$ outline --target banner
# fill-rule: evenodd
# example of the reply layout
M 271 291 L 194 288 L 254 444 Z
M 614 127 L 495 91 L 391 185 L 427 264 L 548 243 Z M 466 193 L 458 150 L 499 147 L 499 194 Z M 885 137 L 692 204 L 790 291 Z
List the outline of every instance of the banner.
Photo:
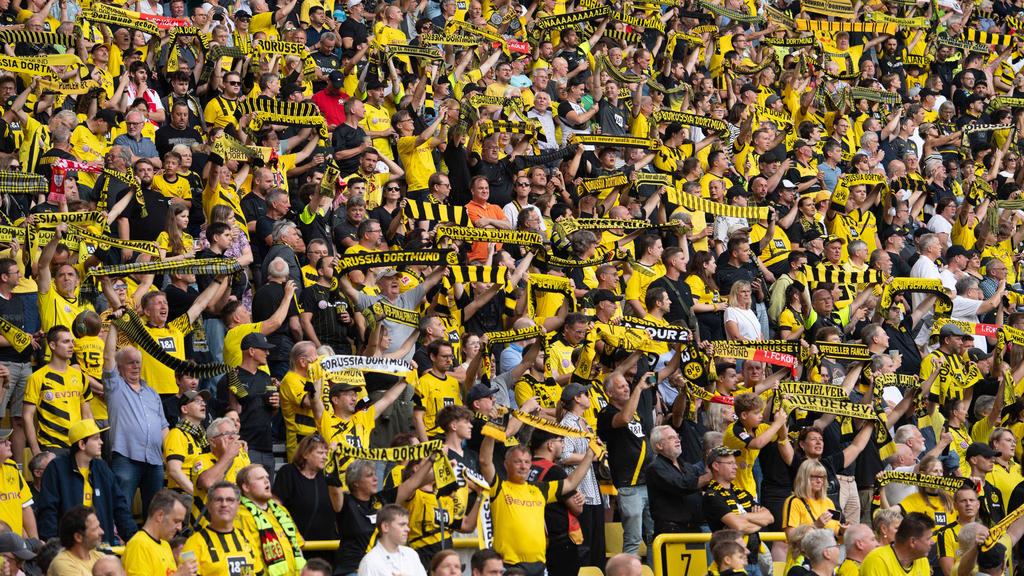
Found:
M 605 6 L 603 7 L 578 11 L 574 12 L 543 17 L 537 20 L 534 27 L 533 34 L 534 38 L 540 38 L 543 34 L 552 30 L 559 30 L 570 27 L 574 24 L 593 20 L 597 20 L 611 14 L 611 9 Z
M 993 324 L 977 323 L 955 320 L 948 318 L 936 318 L 932 328 L 932 336 L 938 335 L 942 327 L 947 324 L 951 324 L 955 325 L 969 335 L 983 336 L 989 338 L 997 338 L 1001 326 Z
M 833 343 L 831 342 L 817 341 L 814 344 L 818 349 L 820 355 L 839 360 L 865 361 L 871 360 L 872 356 L 866 345 L 860 344 Z
M 698 4 L 704 9 L 718 16 L 721 16 L 737 22 L 758 22 L 760 19 L 755 12 L 741 12 L 711 3 L 709 0 L 698 0 Z
M 554 256 L 550 251 L 539 249 L 535 252 L 535 262 L 543 264 L 550 267 L 569 268 L 586 268 L 593 267 L 616 261 L 623 261 L 631 259 L 631 255 L 627 253 L 619 251 L 609 251 L 605 246 L 599 246 L 595 252 L 594 256 L 585 260 L 580 260 L 573 258 L 565 258 Z
M 365 252 L 339 256 L 334 270 L 339 273 L 344 273 L 350 270 L 365 270 L 371 268 L 396 267 L 408 265 L 445 266 L 451 264 L 458 264 L 458 254 L 453 250 L 419 250 L 395 252 L 390 251 L 378 252 Z
M 690 332 L 683 327 L 679 327 L 668 325 L 660 325 L 643 319 L 628 317 L 623 317 L 620 322 L 620 325 L 625 327 L 646 330 L 652 340 L 660 342 L 683 343 L 691 343 Z
M 486 333 L 487 339 L 485 346 L 489 347 L 498 344 L 507 344 L 515 342 L 522 341 L 544 336 L 544 329 L 540 326 L 531 326 L 531 327 L 515 330 L 509 330 Z
M 355 459 L 375 461 L 392 462 L 419 461 L 436 452 L 442 452 L 444 445 L 443 440 L 435 440 L 415 445 L 376 449 L 357 448 L 345 443 L 339 443 L 335 449 L 338 456 Z
M 794 19 L 795 31 L 810 31 L 828 33 L 832 34 L 838 32 L 859 32 L 891 35 L 895 35 L 900 27 L 896 24 L 890 23 L 869 23 L 836 21 L 838 22 L 831 22 L 815 20 L 801 19 Z
M 19 353 L 23 352 L 27 347 L 31 345 L 32 336 L 15 326 L 5 319 L 0 316 L 0 333 L 8 342 L 15 351 Z
M 760 342 L 713 341 L 713 355 L 717 357 L 733 358 L 765 362 L 770 364 L 789 367 L 794 378 L 796 377 L 796 368 L 799 359 L 795 355 L 756 348 Z
M 650 121 L 657 124 L 674 122 L 690 126 L 694 126 L 710 130 L 716 132 L 723 132 L 727 130 L 726 122 L 722 120 L 698 115 L 670 110 L 660 110 L 652 113 Z
M 780 383 L 776 391 L 777 394 L 796 396 L 814 396 L 842 400 L 849 400 L 849 396 L 841 386 L 809 382 L 785 381 Z
M 87 276 L 120 276 L 138 274 L 162 273 L 193 274 L 201 276 L 207 275 L 216 276 L 232 275 L 239 272 L 244 268 L 234 259 L 211 258 L 188 260 L 139 262 L 127 264 L 99 266 L 92 268 L 88 271 Z
M 885 471 L 878 475 L 875 482 L 878 487 L 883 487 L 891 483 L 898 483 L 912 486 L 956 492 L 966 484 L 970 483 L 969 478 L 957 477 L 936 476 L 914 473 L 891 471 Z
M 448 222 L 458 226 L 469 227 L 471 223 L 465 207 L 444 205 L 427 202 L 422 202 L 406 199 L 405 215 L 414 220 L 427 220 L 437 222 Z
M 408 361 L 379 357 L 372 357 L 348 355 L 323 356 L 310 366 L 311 373 L 308 377 L 312 380 L 323 378 L 333 381 L 335 375 L 348 370 L 356 370 L 400 374 L 413 371 L 413 367 Z
M 810 412 L 815 412 L 872 421 L 876 421 L 880 418 L 871 405 L 863 404 L 855 404 L 845 399 L 824 398 L 808 396 L 791 396 L 782 400 L 782 410 L 789 413 L 797 409 Z
M 499 242 L 505 244 L 510 244 L 537 247 L 543 247 L 543 240 L 539 233 L 515 230 L 506 230 L 468 227 L 438 226 L 435 230 L 435 242 L 439 242 L 444 238 L 473 242 Z

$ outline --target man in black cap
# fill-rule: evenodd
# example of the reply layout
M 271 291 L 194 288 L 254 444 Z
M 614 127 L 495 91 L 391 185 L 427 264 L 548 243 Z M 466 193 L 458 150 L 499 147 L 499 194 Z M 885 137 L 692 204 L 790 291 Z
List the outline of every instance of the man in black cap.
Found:
M 280 400 L 277 381 L 271 379 L 269 372 L 265 371 L 269 351 L 275 348 L 261 332 L 247 334 L 241 341 L 242 361 L 238 368 L 236 378 L 230 374 L 221 379 L 217 392 L 217 399 L 222 413 L 228 410 L 238 411 L 240 418 L 240 436 L 248 445 L 250 462 L 263 464 L 271 473 L 271 481 L 273 481 L 274 458 L 273 453 L 273 439 L 271 431 L 271 418 L 278 408 Z
M 328 125 L 328 129 L 332 131 L 337 127 L 345 122 L 346 114 L 343 103 L 350 97 L 342 91 L 346 75 L 341 70 L 333 70 L 328 76 L 328 82 L 324 89 L 313 95 L 312 100 L 318 106 Z
M 750 493 L 734 485 L 737 471 L 736 455 L 740 452 L 721 445 L 710 451 L 706 458 L 706 465 L 712 477 L 702 492 L 702 512 L 712 532 L 735 526 L 745 535 L 748 552 L 748 564 L 756 564 L 761 547 L 758 535 L 762 528 L 772 523 L 773 517 L 770 511 L 759 504 Z
M 987 475 L 993 470 L 995 459 L 1002 454 L 985 443 L 974 442 L 966 450 L 965 457 L 970 467 L 972 480 L 980 481 L 980 486 L 976 486 L 980 493 L 979 498 L 981 506 L 979 517 L 987 526 L 991 526 L 1002 520 L 1006 513 L 1006 508 L 1001 491 L 994 485 L 987 481 Z
M 578 517 L 582 513 L 585 500 L 584 495 L 578 489 L 571 492 L 560 494 L 555 501 L 546 503 L 544 516 L 548 537 L 546 556 L 546 563 L 548 574 L 574 574 L 579 572 L 580 563 L 578 546 L 582 541 L 582 530 Z M 533 458 L 527 480 L 532 482 L 565 480 L 569 475 L 557 462 L 562 461 L 563 437 L 541 429 L 533 430 L 530 443 Z
M 190 473 L 196 460 L 201 454 L 209 452 L 210 448 L 203 425 L 207 416 L 207 406 L 212 394 L 207 390 L 190 390 L 182 393 L 177 401 L 179 417 L 164 439 L 163 450 L 165 465 L 165 480 L 167 488 L 189 495 L 193 494 L 194 488 Z
M 713 134 L 695 144 L 689 140 L 689 133 L 679 122 L 673 122 L 666 127 L 662 145 L 656 152 L 653 167 L 661 173 L 678 174 L 682 169 L 683 160 L 695 156 L 697 152 L 710 145 L 717 140 L 718 136 Z
M 925 358 L 921 364 L 920 377 L 922 381 L 926 380 L 933 370 L 940 370 L 939 376 L 935 379 L 927 401 L 942 405 L 951 398 L 971 400 L 973 389 L 965 387 L 974 384 L 966 381 L 966 366 L 962 355 L 966 342 L 973 342 L 973 338 L 953 323 L 946 323 L 939 331 L 939 347 Z
M 34 559 L 36 555 L 28 546 L 27 542 L 18 534 L 12 531 L 0 533 L 0 557 L 5 565 L 10 566 L 10 574 L 22 574 L 24 566 L 26 561 Z

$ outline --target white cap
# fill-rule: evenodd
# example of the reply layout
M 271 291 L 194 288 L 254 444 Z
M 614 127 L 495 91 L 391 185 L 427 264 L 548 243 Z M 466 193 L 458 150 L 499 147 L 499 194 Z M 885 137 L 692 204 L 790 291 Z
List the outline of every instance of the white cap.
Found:
M 347 7 L 350 8 L 362 3 L 362 0 L 348 0 L 347 3 Z

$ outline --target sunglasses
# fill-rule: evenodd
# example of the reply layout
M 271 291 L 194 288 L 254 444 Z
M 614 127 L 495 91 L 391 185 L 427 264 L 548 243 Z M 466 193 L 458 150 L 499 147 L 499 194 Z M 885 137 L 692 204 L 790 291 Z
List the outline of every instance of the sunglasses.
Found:
M 242 82 L 238 81 L 228 81 L 227 84 L 233 86 L 240 86 Z
M 390 186 L 392 187 L 388 187 L 384 190 L 389 191 L 400 191 L 400 188 L 395 186 Z

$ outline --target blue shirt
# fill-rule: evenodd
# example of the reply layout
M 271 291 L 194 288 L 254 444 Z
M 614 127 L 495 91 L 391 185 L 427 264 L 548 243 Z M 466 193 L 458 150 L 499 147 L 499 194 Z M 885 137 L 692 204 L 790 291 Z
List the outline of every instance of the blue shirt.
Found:
M 142 137 L 137 141 L 126 134 L 122 134 L 115 139 L 112 145 L 128 147 L 134 156 L 150 159 L 158 158 L 159 154 L 153 141 L 146 137 Z
M 168 427 L 159 394 L 142 380 L 140 391 L 136 392 L 117 371 L 103 370 L 103 382 L 108 410 L 113 452 L 137 462 L 142 462 L 153 465 L 162 465 L 163 461 L 162 455 L 163 429 Z
M 838 167 L 832 169 L 826 162 L 820 162 L 818 165 L 818 169 L 822 171 L 824 175 L 824 182 L 825 186 L 829 191 L 834 192 L 839 180 L 843 173 Z
M 515 343 L 511 343 L 501 352 L 499 364 L 499 373 L 504 373 L 513 369 L 521 363 L 523 359 L 523 348 Z

